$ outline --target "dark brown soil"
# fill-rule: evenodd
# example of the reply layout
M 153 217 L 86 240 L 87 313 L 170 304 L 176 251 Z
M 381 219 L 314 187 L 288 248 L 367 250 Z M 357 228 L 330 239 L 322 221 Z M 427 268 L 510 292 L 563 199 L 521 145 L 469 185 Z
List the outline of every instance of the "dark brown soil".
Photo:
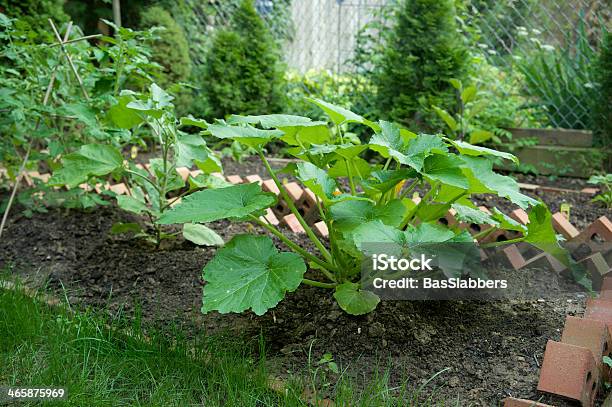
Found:
M 215 249 L 197 247 L 182 241 L 169 243 L 159 251 L 129 238 L 109 235 L 108 230 L 114 222 L 135 220 L 131 216 L 112 208 L 102 208 L 90 213 L 53 211 L 27 219 L 15 211 L 0 247 L 0 264 L 33 284 L 47 285 L 59 292 L 64 287 L 72 304 L 91 305 L 113 311 L 123 308 L 129 313 L 139 306 L 145 319 L 166 324 L 176 323 L 191 331 L 226 332 L 251 338 L 263 334 L 268 347 L 270 363 L 278 376 L 304 371 L 311 343 L 315 361 L 325 352 L 331 352 L 339 363 L 353 374 L 365 378 L 379 366 L 390 366 L 392 384 L 407 378 L 416 386 L 443 369 L 447 369 L 431 386 L 441 386 L 437 394 L 448 401 L 461 400 L 461 405 L 495 406 L 507 395 L 544 400 L 557 405 L 572 405 L 538 393 L 536 387 L 543 352 L 547 339 L 559 339 L 565 315 L 582 313 L 584 296 L 577 294 L 563 294 L 550 300 L 478 302 L 471 301 L 411 302 L 384 302 L 374 312 L 366 316 L 356 317 L 345 314 L 336 305 L 328 291 L 307 287 L 291 294 L 276 308 L 261 318 L 249 313 L 237 315 L 201 314 L 201 269 L 212 256 Z M 210 225 L 226 239 L 245 230 L 245 225 L 218 222 Z M 302 244 L 303 238 L 294 236 Z

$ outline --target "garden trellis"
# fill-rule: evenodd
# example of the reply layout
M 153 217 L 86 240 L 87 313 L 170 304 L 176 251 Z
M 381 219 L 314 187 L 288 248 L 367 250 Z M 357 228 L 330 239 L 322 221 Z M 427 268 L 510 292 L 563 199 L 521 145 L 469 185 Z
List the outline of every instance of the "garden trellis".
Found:
M 544 53 L 567 52 L 570 63 L 564 67 L 552 62 L 546 78 L 535 78 L 526 70 L 521 70 L 527 84 L 532 80 L 535 86 L 543 80 L 558 84 L 547 89 L 530 89 L 531 93 L 538 97 L 546 107 L 551 123 L 556 127 L 589 128 L 588 116 L 589 106 L 588 94 L 591 77 L 580 68 L 594 57 L 603 26 L 610 23 L 612 13 L 607 0 L 578 0 L 570 2 L 553 0 L 538 1 L 530 0 L 506 0 L 500 1 L 468 0 L 459 12 L 467 32 L 480 46 L 488 61 L 506 71 L 519 70 L 518 64 L 521 59 L 521 44 L 530 44 L 522 49 L 538 50 Z M 341 73 L 354 71 L 353 57 L 359 31 L 375 18 L 384 18 L 383 8 L 393 6 L 398 0 L 292 0 L 291 11 L 294 29 L 291 37 L 285 46 L 285 55 L 288 66 L 301 72 L 323 69 Z M 574 89 L 576 82 L 583 89 Z

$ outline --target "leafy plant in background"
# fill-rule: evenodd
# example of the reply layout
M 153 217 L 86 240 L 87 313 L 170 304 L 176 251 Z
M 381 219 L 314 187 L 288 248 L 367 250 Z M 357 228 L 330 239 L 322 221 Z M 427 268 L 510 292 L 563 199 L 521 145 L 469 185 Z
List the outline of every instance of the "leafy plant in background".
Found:
M 535 37 L 529 37 L 522 47 L 522 54 L 517 60 L 517 67 L 524 77 L 526 95 L 532 98 L 533 103 L 542 107 L 548 119 L 548 126 L 573 129 L 590 129 L 592 122 L 591 112 L 589 108 L 595 92 L 592 62 L 597 56 L 590 46 L 584 23 L 581 21 L 576 39 L 569 39 L 568 43 L 576 44 L 573 48 L 559 49 L 543 44 Z
M 604 175 L 595 175 L 591 176 L 587 182 L 591 184 L 600 186 L 602 192 L 596 196 L 592 200 L 592 202 L 596 202 L 602 204 L 608 208 L 612 208 L 612 174 L 609 173 Z
M 0 12 L 8 17 L 16 19 L 16 29 L 22 32 L 28 32 L 27 39 L 35 42 L 52 41 L 54 38 L 50 30 L 48 22 L 49 18 L 60 25 L 68 21 L 68 15 L 64 12 L 63 7 L 64 0 L 0 0 Z
M 239 8 L 234 12 L 229 29 L 220 29 L 215 35 L 206 63 L 205 76 L 210 79 L 204 82 L 203 87 L 210 115 L 214 117 L 223 117 L 234 112 L 251 114 L 262 111 L 278 112 L 283 104 L 283 76 L 279 50 L 263 21 L 256 11 L 252 0 L 243 0 Z
M 159 79 L 160 86 L 165 87 L 188 80 L 191 73 L 192 64 L 189 54 L 189 47 L 185 34 L 181 28 L 167 11 L 156 5 L 145 10 L 141 15 L 141 24 L 143 28 L 162 27 L 163 29 L 158 35 L 158 39 L 153 39 L 151 45 L 152 51 L 152 60 L 163 67 L 163 71 L 162 75 Z
M 594 74 L 596 82 L 596 89 L 599 91 L 595 93 L 592 107 L 594 114 L 594 128 L 596 139 L 601 146 L 609 152 L 612 145 L 612 33 L 604 29 L 603 37 L 599 55 L 594 65 Z
M 463 79 L 466 73 L 468 54 L 464 39 L 457 33 L 456 12 L 453 0 L 405 0 L 396 8 L 393 20 L 393 28 L 381 31 L 384 50 L 380 59 L 375 61 L 372 79 L 377 91 L 376 105 L 381 116 L 414 127 L 422 129 L 437 130 L 437 118 L 429 106 L 435 105 L 448 111 L 454 104 L 454 89 L 448 81 L 453 78 Z
M 469 142 L 473 144 L 481 144 L 495 137 L 494 133 L 490 131 L 472 126 L 471 121 L 478 113 L 485 108 L 487 101 L 481 99 L 477 101 L 477 89 L 474 85 L 470 85 L 464 88 L 462 82 L 457 79 L 451 79 L 450 82 L 457 92 L 457 103 L 456 114 L 454 115 L 434 105 L 432 107 L 438 116 L 445 122 L 454 138 L 458 140 L 463 140 L 469 136 Z M 499 137 L 496 141 L 500 142 Z
M 473 242 L 474 237 L 464 230 L 436 223 L 452 206 L 460 218 L 481 224 L 496 225 L 479 237 L 501 228 L 523 233 L 521 237 L 494 245 L 525 241 L 547 250 L 565 264 L 570 265 L 569 255 L 559 247 L 551 221 L 551 215 L 546 206 L 521 193 L 515 180 L 492 172 L 492 156 L 516 161 L 513 155 L 439 136 L 413 133 L 386 121 L 373 122 L 343 108 L 315 99 L 313 103 L 326 112 L 333 123 L 292 115 L 236 116 L 212 124 L 198 123 L 209 136 L 237 141 L 256 150 L 290 210 L 295 216 L 318 252 L 315 256 L 259 216 L 276 203 L 276 195 L 264 192 L 256 182 L 194 192 L 160 216 L 158 223 L 210 222 L 224 219 L 255 222 L 280 240 L 293 252 L 279 252 L 269 237 L 244 234 L 233 237 L 204 268 L 203 276 L 207 283 L 204 290 L 202 311 L 239 312 L 249 309 L 261 315 L 282 300 L 286 292 L 295 290 L 302 284 L 334 290 L 334 297 L 342 309 L 351 314 L 364 314 L 376 308 L 379 298 L 373 293 L 362 289 L 359 283 L 362 262 L 367 254 L 366 242 L 393 244 L 406 248 L 413 244 L 439 242 Z M 301 161 L 285 169 L 316 194 L 318 210 L 329 231 L 329 246 L 325 245 L 314 233 L 288 195 L 278 173 L 271 168 L 265 154 L 265 146 L 280 141 L 288 146 L 288 152 Z M 469 198 L 473 194 L 496 194 L 523 208 L 531 207 L 528 226 L 522 226 L 496 209 L 491 216 L 479 212 Z M 363 125 L 374 132 L 367 143 L 345 138 L 347 124 Z M 372 165 L 361 157 L 368 150 L 380 154 L 386 161 L 384 165 Z M 429 189 L 418 205 L 408 198 L 417 185 Z M 305 277 L 307 265 L 320 274 L 321 279 Z
M 159 247 L 162 240 L 174 235 L 164 232 L 156 220 L 170 208 L 171 204 L 186 195 L 207 185 L 205 181 L 191 180 L 190 188 L 171 198 L 167 194 L 184 189 L 184 182 L 177 170 L 178 167 L 191 167 L 194 162 L 208 173 L 221 170 L 220 164 L 209 149 L 201 136 L 188 134 L 177 129 L 177 123 L 172 102 L 173 97 L 153 83 L 148 94 L 141 94 L 130 91 L 123 91 L 117 103 L 109 111 L 109 117 L 120 128 L 129 129 L 145 124 L 152 132 L 161 156 L 150 159 L 147 166 L 139 167 L 132 161 L 124 164 L 124 158 L 119 149 L 107 144 L 87 144 L 62 159 L 63 167 L 54 172 L 49 184 L 55 186 L 66 186 L 74 189 L 80 184 L 94 181 L 99 177 L 110 175 L 117 179 L 124 179 L 128 186 L 129 194 L 115 196 L 119 207 L 130 212 L 147 216 L 153 229 L 152 237 L 136 224 L 118 224 L 113 227 L 114 232 L 133 232 L 152 241 Z M 222 239 L 206 226 L 189 223 L 183 225 L 183 237 L 199 244 L 222 244 Z M 185 125 L 192 125 L 195 119 L 184 119 Z
M 151 31 L 139 32 L 124 28 L 118 29 L 115 37 L 103 37 L 97 48 L 86 41 L 72 42 L 63 46 L 73 62 L 68 64 L 61 48 L 51 45 L 40 46 L 28 41 L 31 32 L 21 30 L 17 20 L 12 20 L 0 14 L 0 48 L 1 61 L 0 66 L 0 110 L 10 113 L 0 115 L 0 164 L 7 170 L 9 179 L 15 181 L 22 163 L 30 150 L 25 170 L 38 170 L 46 167 L 52 169 L 58 168 L 57 157 L 68 154 L 84 144 L 93 143 L 106 143 L 121 148 L 129 144 L 145 145 L 142 138 L 116 126 L 107 120 L 106 111 L 114 101 L 119 88 L 129 83 L 146 84 L 159 67 L 148 59 L 149 49 L 141 43 L 155 34 Z M 35 188 L 18 194 L 18 201 L 24 205 L 26 213 L 44 210 L 45 205 L 62 205 L 66 207 L 88 208 L 106 203 L 96 193 L 77 189 L 69 192 L 52 190 L 43 183 L 35 182 Z M 83 34 L 78 28 L 73 26 L 69 40 L 74 41 Z M 79 75 L 79 81 L 75 77 L 71 65 Z

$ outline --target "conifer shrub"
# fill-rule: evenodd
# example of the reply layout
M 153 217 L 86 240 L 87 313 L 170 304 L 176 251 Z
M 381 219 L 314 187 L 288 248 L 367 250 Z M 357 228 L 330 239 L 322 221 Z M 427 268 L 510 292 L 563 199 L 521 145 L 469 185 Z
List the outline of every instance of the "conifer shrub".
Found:
M 257 13 L 252 0 L 243 0 L 232 16 L 230 26 L 216 33 L 206 61 L 203 89 L 208 105 L 207 115 L 215 117 L 224 117 L 231 113 L 253 114 L 263 112 L 278 112 L 283 106 L 283 72 L 280 60 L 281 56 L 278 48 L 262 19 Z
M 441 123 L 435 116 L 431 109 L 432 105 L 452 110 L 455 103 L 455 92 L 449 80 L 454 79 L 464 80 L 469 57 L 465 41 L 458 29 L 456 21 L 456 12 L 453 0 L 405 0 L 396 10 L 393 17 L 394 27 L 385 35 L 383 30 L 384 52 L 373 72 L 373 81 L 377 88 L 377 106 L 381 115 L 389 119 L 403 123 L 409 126 L 430 130 L 440 128 Z
M 159 82 L 163 88 L 176 83 L 188 80 L 191 73 L 192 66 L 189 51 L 189 46 L 184 31 L 176 22 L 172 17 L 169 12 L 158 6 L 154 6 L 147 9 L 141 13 L 141 24 L 144 28 L 157 27 L 163 27 L 164 29 L 158 33 L 158 38 L 153 42 L 152 46 L 153 52 L 152 59 L 163 67 L 163 75 Z

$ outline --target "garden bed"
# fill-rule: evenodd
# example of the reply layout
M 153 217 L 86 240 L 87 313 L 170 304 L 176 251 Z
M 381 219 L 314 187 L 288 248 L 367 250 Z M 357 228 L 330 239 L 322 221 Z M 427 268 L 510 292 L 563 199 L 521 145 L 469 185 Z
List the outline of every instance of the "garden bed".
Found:
M 115 312 L 123 308 L 129 315 L 139 309 L 146 320 L 181 325 L 188 331 L 223 332 L 253 338 L 262 333 L 269 350 L 268 359 L 274 374 L 281 377 L 304 372 L 311 343 L 316 361 L 323 353 L 330 352 L 350 373 L 365 377 L 386 366 L 390 366 L 392 384 L 407 379 L 416 386 L 443 369 L 448 369 L 430 384 L 430 388 L 439 387 L 436 397 L 446 401 L 461 400 L 461 404 L 494 405 L 507 395 L 536 399 L 543 396 L 536 391 L 539 369 L 546 341 L 559 338 L 566 315 L 581 314 L 584 306 L 584 296 L 580 294 L 560 294 L 549 300 L 480 302 L 468 301 L 422 302 L 385 302 L 369 315 L 357 317 L 348 315 L 341 311 L 329 293 L 310 287 L 289 294 L 286 301 L 262 317 L 247 313 L 237 315 L 201 314 L 201 269 L 213 255 L 215 249 L 197 247 L 183 240 L 167 242 L 161 251 L 127 237 L 108 235 L 113 222 L 137 220 L 132 216 L 111 206 L 90 212 L 56 210 L 26 218 L 15 211 L 0 247 L 0 266 L 11 265 L 13 272 L 37 286 L 46 285 L 60 293 L 64 287 L 71 302 L 83 306 L 90 305 Z M 225 240 L 253 226 L 220 221 L 210 224 Z M 525 278 L 544 288 L 549 286 L 546 276 L 536 270 L 521 270 Z M 248 163 L 235 168 L 226 166 L 226 173 L 256 173 L 257 168 Z M 306 239 L 296 235 L 293 239 L 309 248 Z M 565 405 L 545 395 L 544 400 L 554 400 L 554 405 Z

